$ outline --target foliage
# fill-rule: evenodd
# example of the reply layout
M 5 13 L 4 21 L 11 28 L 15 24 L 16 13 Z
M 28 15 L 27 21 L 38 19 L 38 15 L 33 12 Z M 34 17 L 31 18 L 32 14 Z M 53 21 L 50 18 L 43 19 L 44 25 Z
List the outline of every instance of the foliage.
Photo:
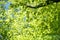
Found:
M 43 4 L 42 5 L 46 3 L 47 0 L 42 0 L 44 1 L 40 0 L 34 0 L 36 1 L 32 0 L 10 0 L 4 1 L 5 0 L 1 1 L 0 2 L 0 11 L 1 9 L 0 14 L 0 40 L 60 40 L 60 28 L 58 24 L 59 20 L 58 20 L 60 9 L 59 10 L 60 4 L 60 2 L 57 3 L 55 2 L 51 4 L 37 8 L 34 8 L 29 7 L 25 6 L 28 5 L 28 4 L 32 6 L 35 6 L 39 4 L 39 5 Z M 20 4 L 21 3 L 23 4 Z

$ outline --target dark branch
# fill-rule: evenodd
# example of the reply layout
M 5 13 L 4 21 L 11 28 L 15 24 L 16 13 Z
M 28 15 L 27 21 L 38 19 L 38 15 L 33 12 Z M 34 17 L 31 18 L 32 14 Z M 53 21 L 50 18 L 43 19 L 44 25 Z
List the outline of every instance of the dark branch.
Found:
M 46 1 L 46 4 L 44 5 L 40 4 L 35 6 L 27 5 L 25 6 L 32 8 L 36 8 L 43 7 L 47 5 L 51 4 L 55 2 L 58 3 L 56 2 L 60 2 L 60 0 L 54 0 L 50 1 Z
M 50 0 L 46 1 L 46 4 L 42 5 L 44 4 L 39 4 L 35 6 L 28 5 L 20 2 L 19 4 L 14 5 L 14 6 L 18 5 L 22 5 L 30 8 L 35 8 L 33 9 L 43 7 L 49 5 L 49 4 L 53 4 L 54 2 L 58 3 L 56 2 L 60 2 L 60 0 L 54 0 L 48 1 Z M 13 4 L 12 3 L 12 5 L 13 5 Z

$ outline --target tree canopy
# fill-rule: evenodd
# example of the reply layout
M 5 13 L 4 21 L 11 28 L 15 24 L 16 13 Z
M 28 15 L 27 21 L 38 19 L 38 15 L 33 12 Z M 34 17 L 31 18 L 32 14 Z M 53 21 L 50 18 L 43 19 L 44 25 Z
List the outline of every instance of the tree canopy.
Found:
M 59 15 L 60 11 L 60 1 L 50 0 L 0 0 L 0 40 L 60 40 L 60 26 L 59 28 L 60 24 L 59 20 L 60 18 L 60 13 Z

